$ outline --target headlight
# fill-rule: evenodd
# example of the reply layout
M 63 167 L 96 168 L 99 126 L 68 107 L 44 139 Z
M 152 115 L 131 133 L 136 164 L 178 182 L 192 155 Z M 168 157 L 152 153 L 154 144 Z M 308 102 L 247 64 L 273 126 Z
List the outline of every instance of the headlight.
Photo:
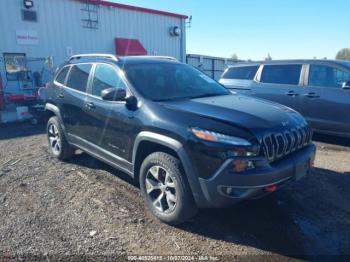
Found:
M 191 130 L 196 137 L 203 140 L 212 142 L 216 142 L 228 144 L 238 146 L 252 146 L 252 144 L 247 140 L 242 138 L 231 136 L 225 135 L 223 134 L 210 131 L 197 128 L 192 128 Z

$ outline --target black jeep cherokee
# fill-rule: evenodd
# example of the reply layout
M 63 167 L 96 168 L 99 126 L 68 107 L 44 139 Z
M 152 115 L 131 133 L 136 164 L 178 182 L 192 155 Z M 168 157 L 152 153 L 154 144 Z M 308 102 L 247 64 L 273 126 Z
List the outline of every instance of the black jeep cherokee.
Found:
M 193 216 L 199 207 L 222 207 L 227 206 L 239 200 L 257 198 L 274 191 L 279 185 L 292 180 L 296 180 L 307 174 L 313 162 L 315 154 L 315 147 L 311 142 L 312 132 L 302 116 L 288 107 L 249 97 L 232 94 L 221 85 L 194 68 L 167 57 L 124 57 L 118 58 L 111 55 L 75 55 L 59 69 L 48 89 L 48 100 L 46 106 L 48 119 L 47 132 L 49 145 L 53 155 L 62 160 L 67 159 L 72 156 L 77 148 L 123 171 L 133 177 L 139 184 L 147 206 L 155 216 L 166 223 L 178 224 Z

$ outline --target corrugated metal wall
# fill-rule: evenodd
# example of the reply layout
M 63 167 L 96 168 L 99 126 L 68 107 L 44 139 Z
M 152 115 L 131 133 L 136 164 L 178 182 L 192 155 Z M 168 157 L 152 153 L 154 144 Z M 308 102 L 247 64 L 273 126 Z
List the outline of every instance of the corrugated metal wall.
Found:
M 219 80 L 222 74 L 227 67 L 228 66 L 237 63 L 237 61 L 235 60 L 227 59 L 218 57 L 204 56 L 202 55 L 188 54 L 186 58 L 187 59 L 187 63 L 199 69 L 215 80 Z
M 9 52 L 13 52 L 26 53 L 27 57 L 43 57 L 54 56 L 55 66 L 61 63 L 68 57 L 69 49 L 74 53 L 115 53 L 115 48 L 114 39 L 117 37 L 139 39 L 150 55 L 163 55 L 172 56 L 183 61 L 185 60 L 185 37 L 172 37 L 169 33 L 169 28 L 173 26 L 178 26 L 185 32 L 184 19 L 117 8 L 104 6 L 99 6 L 98 10 L 99 14 L 99 18 L 98 29 L 93 29 L 83 28 L 83 22 L 80 20 L 87 16 L 81 9 L 84 9 L 85 4 L 75 0 L 34 0 L 34 6 L 33 10 L 37 11 L 38 17 L 38 22 L 28 22 L 22 20 L 21 10 L 23 9 L 23 0 L 0 0 L 0 53 Z M 17 44 L 16 35 L 16 30 L 29 30 L 37 32 L 39 41 L 37 45 L 21 45 Z M 4 66 L 1 62 L 2 76 L 4 77 Z

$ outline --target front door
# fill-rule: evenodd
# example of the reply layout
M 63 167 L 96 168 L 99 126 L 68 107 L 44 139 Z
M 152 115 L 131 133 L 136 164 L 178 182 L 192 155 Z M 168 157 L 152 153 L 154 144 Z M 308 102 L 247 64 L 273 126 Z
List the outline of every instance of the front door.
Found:
M 301 94 L 302 100 L 302 113 L 314 129 L 326 132 L 342 134 L 343 133 L 350 134 L 350 90 L 341 88 L 344 82 L 350 81 L 350 71 L 332 66 L 328 65 L 324 65 L 310 64 L 308 72 L 308 85 L 303 90 Z
M 89 119 L 91 131 L 93 138 L 93 144 L 107 157 L 111 157 L 113 161 L 117 161 L 119 166 L 126 168 L 130 168 L 130 153 L 132 149 L 133 140 L 133 135 L 135 132 L 136 125 L 134 115 L 134 111 L 129 110 L 126 106 L 126 102 L 121 101 L 106 101 L 101 99 L 101 91 L 108 88 L 121 88 L 128 89 L 120 74 L 120 70 L 116 66 L 107 64 L 96 64 L 87 103 L 90 105 Z
M 286 65 L 264 65 L 261 71 L 259 72 L 257 82 L 252 83 L 251 89 L 252 95 L 261 98 L 276 102 L 292 108 L 299 111 L 300 107 L 300 100 L 299 102 L 301 88 L 300 86 L 302 82 L 301 74 L 302 70 L 302 64 L 288 64 Z

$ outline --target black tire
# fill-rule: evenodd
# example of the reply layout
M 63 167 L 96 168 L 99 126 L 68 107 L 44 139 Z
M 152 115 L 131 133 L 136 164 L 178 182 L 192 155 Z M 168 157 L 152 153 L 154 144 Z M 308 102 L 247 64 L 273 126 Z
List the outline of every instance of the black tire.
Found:
M 166 153 L 160 152 L 156 152 L 149 155 L 143 162 L 140 169 L 140 188 L 146 204 L 152 214 L 160 220 L 168 224 L 176 225 L 184 222 L 196 214 L 197 208 L 190 188 L 179 160 L 175 157 Z M 161 177 L 157 183 L 157 180 L 152 173 L 159 173 L 158 177 L 164 176 L 164 183 L 158 182 L 163 180 Z M 162 187 L 162 189 L 154 189 L 154 188 Z M 153 203 L 157 202 L 158 206 Z M 165 186 L 167 185 L 172 185 L 169 187 Z M 147 186 L 150 191 L 147 191 Z M 173 202 L 174 197 L 175 195 L 175 201 Z M 165 210 L 166 206 L 169 209 Z M 161 211 L 162 208 L 165 211 Z
M 48 120 L 47 127 L 47 134 L 49 149 L 53 156 L 60 160 L 68 160 L 74 155 L 75 151 L 69 144 L 65 136 L 57 116 L 53 116 Z M 56 139 L 56 141 L 53 140 Z

